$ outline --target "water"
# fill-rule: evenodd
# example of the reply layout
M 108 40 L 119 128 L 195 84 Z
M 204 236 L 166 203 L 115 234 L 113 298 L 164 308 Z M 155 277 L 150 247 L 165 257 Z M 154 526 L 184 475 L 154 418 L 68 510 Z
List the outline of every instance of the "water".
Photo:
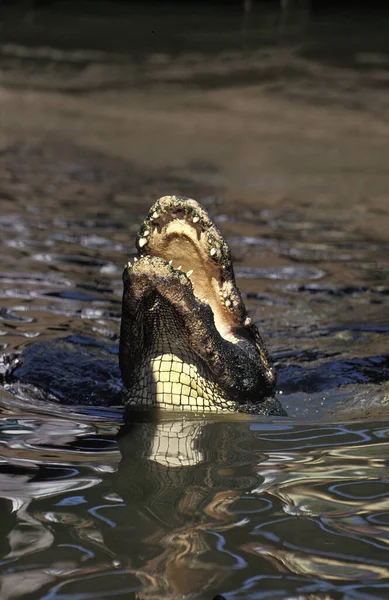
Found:
M 192 14 L 186 10 L 153 15 L 118 7 L 108 17 L 103 5 L 92 16 L 70 11 L 57 21 L 49 9 L 25 15 L 3 9 L 1 83 L 0 226 L 2 239 L 0 333 L 2 353 L 0 494 L 1 500 L 1 599 L 174 598 L 212 599 L 219 592 L 229 599 L 291 598 L 320 599 L 388 598 L 389 594 L 388 372 L 388 130 L 387 69 L 389 52 L 384 42 L 385 16 L 364 22 L 326 14 L 259 12 L 244 16 L 235 11 Z M 278 368 L 278 396 L 290 416 L 271 420 L 238 415 L 216 418 L 166 416 L 158 422 L 124 424 L 117 360 L 123 265 L 134 253 L 134 234 L 152 202 L 165 193 L 191 194 L 208 208 L 231 245 L 239 285 Z

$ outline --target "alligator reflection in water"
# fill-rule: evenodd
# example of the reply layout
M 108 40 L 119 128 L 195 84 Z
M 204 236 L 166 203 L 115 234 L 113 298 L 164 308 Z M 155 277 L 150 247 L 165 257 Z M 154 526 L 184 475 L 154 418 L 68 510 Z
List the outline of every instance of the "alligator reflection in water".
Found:
M 389 508 L 386 462 L 381 458 L 382 445 L 370 444 L 353 449 L 353 444 L 360 443 L 364 433 L 341 426 L 323 428 L 314 443 L 316 447 L 308 457 L 304 451 L 311 436 L 308 428 L 292 427 L 285 423 L 274 424 L 257 422 L 166 419 L 155 423 L 134 423 L 121 429 L 118 445 L 123 456 L 113 488 L 124 500 L 126 508 L 123 524 L 128 526 L 128 511 L 134 509 L 140 517 L 127 538 L 134 540 L 125 550 L 128 557 L 138 556 L 132 565 L 144 586 L 138 598 L 169 598 L 209 591 L 209 595 L 234 583 L 238 571 L 249 569 L 250 573 L 323 578 L 329 582 L 343 580 L 355 582 L 388 578 L 389 564 L 381 552 L 387 548 L 388 530 L 385 524 Z M 366 478 L 371 480 L 368 495 L 359 489 L 367 489 Z M 325 448 L 329 440 L 337 445 L 337 449 Z M 110 536 L 110 549 L 114 546 L 115 536 Z M 353 537 L 353 547 L 350 553 L 349 538 Z
M 153 423 L 135 423 L 124 428 L 119 434 L 119 445 L 122 457 L 115 489 L 123 498 L 128 510 L 130 506 L 138 509 L 137 533 L 131 532 L 134 546 L 128 554 L 133 557 L 137 556 L 134 563 L 137 573 L 145 587 L 139 598 L 154 597 L 177 597 L 216 588 L 227 578 L 238 557 L 226 554 L 227 561 L 212 560 L 210 538 L 214 535 L 222 537 L 225 530 L 240 526 L 241 518 L 230 511 L 230 505 L 248 485 L 254 486 L 256 481 L 255 472 L 242 478 L 235 479 L 229 469 L 222 467 L 231 461 L 231 433 L 228 426 L 220 430 L 217 425 L 199 420 L 182 420 L 177 418 Z M 212 465 L 209 460 L 209 452 L 213 455 Z M 232 475 L 231 486 L 226 485 Z
M 182 420 L 134 423 L 121 428 L 118 438 L 122 459 L 117 465 L 118 452 L 105 452 L 99 462 L 89 465 L 94 475 L 86 477 L 79 476 L 77 465 L 81 456 L 66 450 L 66 464 L 51 467 L 55 472 L 55 479 L 46 481 L 44 472 L 32 479 L 28 468 L 22 473 L 28 450 L 69 444 L 76 445 L 78 437 L 92 432 L 90 427 L 71 424 L 64 420 L 52 418 L 35 425 L 33 432 L 27 429 L 35 419 L 20 420 L 15 428 L 7 433 L 18 433 L 25 443 L 10 444 L 16 449 L 10 458 L 16 472 L 1 474 L 1 496 L 12 501 L 16 522 L 7 535 L 10 549 L 4 558 L 6 563 L 38 553 L 46 554 L 55 543 L 55 537 L 51 531 L 54 524 L 61 524 L 72 530 L 79 543 L 91 547 L 80 562 L 86 561 L 98 550 L 112 559 L 90 567 L 79 566 L 76 561 L 56 561 L 51 567 L 29 569 L 16 587 L 16 576 L 11 572 L 2 576 L 2 598 L 9 599 L 26 592 L 63 580 L 59 587 L 72 589 L 85 576 L 120 569 L 120 573 L 138 577 L 142 583 L 137 598 L 172 598 L 179 594 L 189 594 L 215 585 L 228 575 L 229 566 L 200 560 L 211 550 L 206 538 L 212 532 L 223 532 L 225 528 L 239 525 L 236 518 L 228 509 L 229 505 L 239 494 L 239 489 L 225 490 L 222 475 L 204 459 L 203 437 L 211 452 L 214 445 L 208 442 L 213 438 L 212 425 L 199 420 L 186 422 Z M 126 509 L 120 512 L 112 530 L 112 519 L 102 517 L 98 530 L 92 519 L 80 518 L 77 508 L 84 498 L 75 494 L 103 484 L 102 473 L 111 488 L 105 498 Z M 41 512 L 31 508 L 31 503 L 72 492 L 72 496 L 55 504 L 59 509 Z M 226 431 L 216 441 L 221 460 L 226 460 Z M 90 510 L 96 517 L 103 505 Z M 43 468 L 44 462 L 36 459 L 36 465 Z M 115 527 L 120 527 L 122 535 L 118 538 Z M 256 479 L 253 472 L 251 479 L 253 485 Z M 117 472 L 113 479 L 108 474 Z
M 41 419 L 29 416 L 17 420 L 3 419 L 3 450 L 9 463 L 1 468 L 1 496 L 12 501 L 12 518 L 2 520 L 1 528 L 7 536 L 9 550 L 2 556 L 2 599 L 17 598 L 28 590 L 34 598 L 48 598 L 51 590 L 57 596 L 104 589 L 104 599 L 125 591 L 137 598 L 211 598 L 218 592 L 235 589 L 236 598 L 265 589 L 280 593 L 327 593 L 361 589 L 364 585 L 382 582 L 389 576 L 389 563 L 385 551 L 388 547 L 389 490 L 387 465 L 382 453 L 388 446 L 388 428 L 335 425 L 312 429 L 285 421 L 262 422 L 245 419 L 166 419 L 155 422 L 135 422 L 122 426 L 116 437 L 116 423 L 90 421 L 81 423 L 63 418 Z M 23 580 L 12 567 L 15 563 L 23 568 Z

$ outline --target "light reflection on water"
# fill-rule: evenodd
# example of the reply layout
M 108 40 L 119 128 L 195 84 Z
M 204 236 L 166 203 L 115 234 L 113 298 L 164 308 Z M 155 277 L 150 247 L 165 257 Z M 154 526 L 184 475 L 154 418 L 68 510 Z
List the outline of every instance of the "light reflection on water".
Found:
M 141 598 L 211 597 L 218 592 L 231 592 L 231 597 L 268 597 L 319 592 L 356 594 L 368 586 L 374 598 L 388 578 L 389 500 L 388 464 L 389 427 L 373 423 L 368 426 L 338 424 L 309 427 L 286 420 L 265 423 L 242 419 L 167 419 L 157 423 L 135 423 L 127 425 L 92 416 L 91 420 L 79 413 L 73 421 L 63 417 L 39 417 L 27 414 L 22 418 L 2 417 L 1 499 L 8 517 L 0 522 L 4 548 L 2 560 L 2 599 L 12 599 L 28 593 L 28 597 L 51 598 L 82 597 L 82 593 L 104 598 L 116 598 L 125 593 Z
M 45 29 L 48 47 L 27 49 L 24 34 L 34 43 L 50 13 L 36 11 L 35 20 L 2 21 L 2 111 L 0 182 L 2 258 L 0 272 L 0 347 L 6 355 L 1 364 L 0 419 L 0 596 L 2 600 L 115 598 L 211 600 L 217 592 L 229 599 L 381 599 L 389 596 L 388 361 L 388 246 L 383 225 L 387 213 L 387 134 L 385 116 L 385 22 L 373 24 L 374 36 L 364 22 L 358 31 L 375 52 L 361 54 L 358 39 L 344 35 L 346 23 L 305 21 L 290 31 L 298 47 L 256 48 L 281 34 L 279 16 L 259 14 L 236 36 L 236 18 L 197 14 L 201 28 L 185 18 L 186 39 L 174 20 L 175 52 L 165 37 L 163 53 L 155 54 L 156 35 L 144 51 L 142 71 L 129 53 L 139 49 L 139 32 L 132 14 L 110 20 L 127 39 L 109 35 L 105 18 L 97 18 L 95 28 L 68 13 Z M 231 245 L 238 280 L 253 319 L 257 321 L 278 368 L 278 395 L 290 417 L 271 421 L 238 416 L 219 420 L 190 418 L 124 425 L 117 357 L 123 265 L 134 253 L 134 235 L 151 202 L 164 193 L 192 194 L 209 208 Z M 358 63 L 356 71 L 331 69 L 326 64 L 345 59 L 331 51 L 337 41 L 343 50 L 349 41 L 348 65 Z M 66 48 L 82 40 L 102 44 L 102 52 Z M 59 21 L 66 49 L 51 48 Z M 370 70 L 360 73 L 362 59 L 373 61 Z M 231 87 L 253 83 L 242 95 Z M 186 43 L 192 50 L 202 45 L 202 53 L 185 53 Z M 311 63 L 306 57 L 317 52 L 320 60 Z

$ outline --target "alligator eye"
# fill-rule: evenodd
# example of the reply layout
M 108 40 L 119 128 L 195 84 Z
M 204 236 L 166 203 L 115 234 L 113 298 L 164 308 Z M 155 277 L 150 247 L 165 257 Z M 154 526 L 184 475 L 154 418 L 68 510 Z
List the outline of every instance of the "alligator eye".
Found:
M 236 327 L 234 331 L 235 334 L 249 341 L 250 342 L 255 343 L 255 337 L 247 328 L 243 327 Z

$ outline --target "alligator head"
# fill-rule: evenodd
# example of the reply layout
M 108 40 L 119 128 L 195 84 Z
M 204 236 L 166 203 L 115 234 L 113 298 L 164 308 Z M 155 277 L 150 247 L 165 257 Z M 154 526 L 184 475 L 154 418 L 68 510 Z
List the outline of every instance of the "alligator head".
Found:
M 155 407 L 203 412 L 212 411 L 270 412 L 265 409 L 274 392 L 275 375 L 257 328 L 248 315 L 235 281 L 229 247 L 207 213 L 195 200 L 172 196 L 162 198 L 153 205 L 140 228 L 136 241 L 138 256 L 133 265 L 129 262 L 123 273 L 124 288 L 120 343 L 120 366 L 123 380 L 128 390 L 127 405 L 135 407 Z

